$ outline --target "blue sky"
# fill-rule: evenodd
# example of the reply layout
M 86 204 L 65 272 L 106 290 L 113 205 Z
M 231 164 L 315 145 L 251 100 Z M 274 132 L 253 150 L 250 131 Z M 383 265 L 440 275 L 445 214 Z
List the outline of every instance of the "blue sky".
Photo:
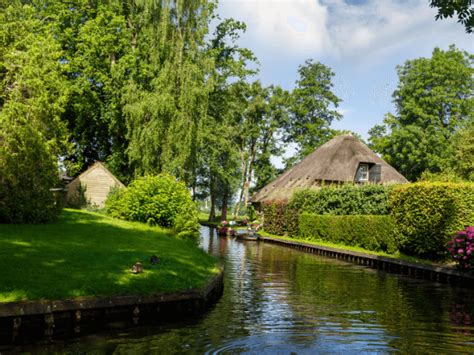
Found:
M 293 88 L 297 75 L 297 67 L 310 57 L 331 67 L 336 74 L 334 91 L 343 101 L 339 108 L 344 118 L 333 124 L 334 128 L 352 130 L 367 138 L 368 130 L 376 124 L 382 122 L 385 113 L 394 111 L 391 95 L 397 84 L 396 66 L 402 64 L 408 59 L 430 56 L 434 47 L 446 49 L 452 44 L 470 52 L 474 52 L 474 35 L 466 35 L 463 26 L 457 23 L 455 19 L 435 21 L 436 10 L 429 8 L 429 0 L 220 0 L 218 12 L 222 19 L 230 17 L 247 23 L 247 31 L 240 40 L 240 45 L 251 49 L 259 59 L 262 68 L 258 77 L 265 85 L 277 84 L 287 89 Z

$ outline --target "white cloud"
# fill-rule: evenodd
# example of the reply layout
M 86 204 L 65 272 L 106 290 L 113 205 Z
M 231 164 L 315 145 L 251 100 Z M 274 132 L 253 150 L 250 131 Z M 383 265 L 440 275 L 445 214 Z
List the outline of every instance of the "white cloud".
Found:
M 281 50 L 302 53 L 318 53 L 326 50 L 330 45 L 330 39 L 326 24 L 327 20 L 327 8 L 316 1 L 310 0 L 223 0 L 220 5 L 220 12 L 225 17 L 233 17 L 247 23 L 248 29 L 248 36 L 251 40 L 265 46 L 275 47 Z
M 426 0 L 368 0 L 362 3 L 350 5 L 344 0 L 222 0 L 220 12 L 225 17 L 234 17 L 248 23 L 248 33 L 245 41 L 253 44 L 251 48 L 267 49 L 273 52 L 290 52 L 294 55 L 305 54 L 343 58 L 366 58 L 371 55 L 389 55 L 398 51 L 402 48 L 424 40 L 436 44 L 436 38 L 459 38 L 460 46 L 468 49 L 472 48 L 472 38 L 464 34 L 464 28 L 454 20 L 434 21 L 436 10 L 431 8 Z

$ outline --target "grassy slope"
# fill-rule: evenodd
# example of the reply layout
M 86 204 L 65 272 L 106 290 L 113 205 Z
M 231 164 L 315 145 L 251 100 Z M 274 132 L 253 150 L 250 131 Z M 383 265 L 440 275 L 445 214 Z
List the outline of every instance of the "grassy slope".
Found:
M 317 241 L 309 239 L 297 238 L 288 237 L 275 235 L 262 231 L 258 232 L 263 236 L 267 236 L 283 240 L 301 242 L 317 246 L 328 247 L 342 250 L 347 251 L 352 251 L 379 256 L 398 259 L 414 263 L 436 266 L 453 266 L 453 263 L 436 263 L 432 261 L 402 254 L 402 253 L 391 254 L 383 252 L 379 252 L 365 249 L 360 247 L 353 246 L 349 246 L 344 244 L 340 244 L 323 241 Z
M 56 299 L 95 295 L 99 296 L 149 294 L 161 292 L 174 292 L 203 286 L 218 271 L 216 260 L 192 244 L 169 235 L 166 230 L 141 224 L 122 221 L 94 213 L 72 210 L 64 210 L 58 222 L 46 225 L 0 225 L 0 302 L 37 299 Z M 139 260 L 143 262 L 145 270 L 142 274 L 134 275 L 129 272 L 132 265 Z M 160 260 L 159 265 L 150 265 L 149 259 L 154 253 Z

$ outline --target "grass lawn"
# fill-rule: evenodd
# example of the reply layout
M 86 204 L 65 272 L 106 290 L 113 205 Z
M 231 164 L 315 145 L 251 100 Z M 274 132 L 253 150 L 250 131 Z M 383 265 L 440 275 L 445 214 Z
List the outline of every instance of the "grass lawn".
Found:
M 81 296 L 138 295 L 180 291 L 204 286 L 218 271 L 217 261 L 193 244 L 173 237 L 167 230 L 142 224 L 118 220 L 96 213 L 65 209 L 56 223 L 44 225 L 14 225 L 0 224 L 0 302 L 9 302 L 22 300 L 71 298 Z M 144 273 L 136 275 L 130 273 L 130 269 L 136 261 L 143 261 Z M 151 255 L 156 255 L 160 260 L 157 265 L 151 265 L 149 261 Z
M 362 253 L 379 256 L 398 259 L 413 263 L 435 266 L 454 266 L 454 263 L 450 262 L 442 263 L 437 263 L 429 260 L 418 258 L 411 256 L 405 255 L 401 253 L 390 254 L 385 252 L 380 252 L 369 250 L 359 247 L 354 246 L 350 246 L 343 244 L 334 243 L 323 241 L 317 241 L 309 239 L 299 238 L 295 238 L 283 236 L 274 235 L 263 231 L 259 231 L 258 234 L 283 240 L 300 242 L 310 244 L 317 246 L 326 247 L 348 251 L 360 252 Z

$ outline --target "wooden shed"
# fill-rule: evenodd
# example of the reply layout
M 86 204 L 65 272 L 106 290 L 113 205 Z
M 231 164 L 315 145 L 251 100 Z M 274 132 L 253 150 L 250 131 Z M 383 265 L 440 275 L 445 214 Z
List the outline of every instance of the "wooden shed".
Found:
M 105 166 L 102 162 L 96 162 L 85 171 L 77 177 L 66 186 L 67 191 L 66 194 L 66 202 L 73 205 L 80 197 L 81 188 L 84 192 L 84 196 L 88 204 L 101 208 L 104 207 L 105 201 L 112 187 L 116 187 L 120 188 L 125 187 L 123 183 L 118 180 Z
M 355 137 L 351 135 L 340 135 L 326 143 L 307 156 L 303 160 L 258 191 L 252 198 L 253 203 L 277 200 L 288 200 L 297 189 L 318 188 L 323 184 L 356 183 L 376 183 L 380 184 L 401 183 L 407 183 L 407 179 Z

